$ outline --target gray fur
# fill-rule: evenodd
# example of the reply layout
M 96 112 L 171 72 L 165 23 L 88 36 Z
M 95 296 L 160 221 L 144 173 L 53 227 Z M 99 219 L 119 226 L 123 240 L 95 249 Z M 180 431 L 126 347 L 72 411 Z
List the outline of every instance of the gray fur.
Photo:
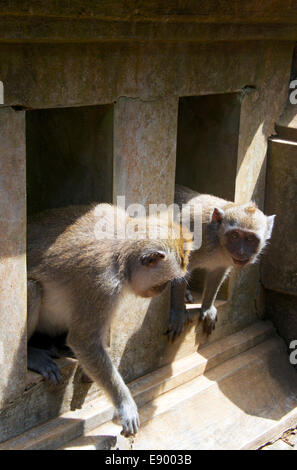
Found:
M 181 186 L 176 186 L 175 201 L 182 211 L 185 206 L 190 204 L 194 211 L 202 206 L 202 244 L 200 249 L 191 251 L 188 269 L 190 274 L 196 268 L 207 270 L 205 283 L 203 291 L 200 318 L 203 322 L 203 329 L 208 335 L 214 330 L 217 317 L 217 310 L 214 305 L 217 294 L 222 283 L 232 268 L 240 269 L 245 265 L 256 262 L 267 241 L 271 235 L 275 216 L 266 217 L 256 206 L 253 202 L 245 204 L 237 204 L 212 195 L 200 194 L 188 188 Z M 167 336 L 172 340 L 180 334 L 185 324 L 192 320 L 185 311 L 184 306 L 186 284 L 184 280 L 180 283 L 173 282 L 171 292 L 172 297 L 170 323 Z M 231 255 L 229 244 L 232 248 L 232 240 L 228 242 L 228 237 L 234 230 L 242 234 L 254 236 L 258 244 L 254 246 L 245 241 L 242 242 L 236 256 L 241 259 L 236 263 Z
M 165 285 L 173 279 L 184 277 L 187 267 L 187 255 L 180 251 L 180 245 L 168 239 L 118 239 L 112 230 L 116 215 L 118 223 L 117 231 L 133 222 L 125 213 L 107 204 L 88 206 L 76 206 L 47 211 L 34 217 L 28 224 L 28 326 L 29 338 L 35 330 L 55 336 L 63 332 L 68 332 L 67 342 L 88 376 L 102 385 L 111 397 L 118 411 L 125 435 L 136 434 L 139 424 L 139 419 L 136 405 L 127 387 L 108 355 L 104 342 L 111 318 L 120 301 L 122 295 L 127 289 L 143 297 L 152 297 L 161 293 Z M 55 363 L 46 354 L 30 349 L 28 353 L 28 366 L 55 382 L 60 380 L 59 372 Z M 99 219 L 106 223 L 108 238 L 100 239 L 96 238 L 96 227 Z M 168 227 L 168 222 L 156 221 L 161 231 Z

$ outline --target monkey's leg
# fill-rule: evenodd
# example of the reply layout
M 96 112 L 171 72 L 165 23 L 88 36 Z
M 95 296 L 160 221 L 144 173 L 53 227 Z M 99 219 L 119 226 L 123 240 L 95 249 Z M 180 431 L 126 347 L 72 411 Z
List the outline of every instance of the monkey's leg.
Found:
M 58 366 L 50 357 L 58 357 L 58 356 L 47 351 L 29 346 L 28 345 L 27 362 L 27 368 L 41 374 L 46 379 L 51 381 L 52 383 L 57 384 L 62 382 L 62 378 Z M 36 329 L 39 320 L 40 306 L 41 308 L 42 289 L 40 283 L 34 280 L 29 279 L 27 283 L 27 330 L 28 340 L 31 337 Z
M 83 332 L 81 327 L 79 331 L 73 328 L 68 335 L 68 343 L 74 352 L 81 365 L 88 375 L 96 382 L 102 385 L 110 396 L 118 412 L 123 428 L 123 434 L 127 437 L 136 434 L 139 426 L 139 417 L 136 405 L 131 395 L 129 390 L 110 358 L 109 355 L 100 341 L 100 330 L 94 331 L 90 334 L 90 330 Z
M 171 299 L 170 318 L 168 330 L 167 329 L 166 334 L 172 342 L 180 335 L 185 325 L 193 321 L 193 316 L 187 313 L 185 310 L 184 302 L 186 289 L 186 280 L 181 280 L 179 281 L 172 281 L 171 286 Z
M 216 270 L 207 272 L 206 277 L 204 289 L 202 299 L 202 305 L 201 309 L 200 318 L 203 322 L 203 330 L 208 336 L 215 329 L 215 325 L 217 320 L 217 310 L 214 304 L 218 291 L 221 285 L 229 271 L 230 270 L 225 268 L 221 268 Z

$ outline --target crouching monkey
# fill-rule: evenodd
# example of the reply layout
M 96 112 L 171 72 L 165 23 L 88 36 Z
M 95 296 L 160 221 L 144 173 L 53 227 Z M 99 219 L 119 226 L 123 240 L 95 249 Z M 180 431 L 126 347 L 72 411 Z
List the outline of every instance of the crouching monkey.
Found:
M 189 204 L 192 209 L 190 218 L 194 218 L 195 211 L 202 211 L 202 244 L 200 248 L 191 250 L 188 268 L 189 273 L 198 268 L 206 270 L 206 278 L 203 291 L 200 318 L 203 322 L 203 330 L 208 335 L 214 330 L 217 317 L 217 310 L 214 304 L 219 289 L 224 279 L 232 268 L 241 269 L 248 265 L 256 262 L 271 235 L 275 216 L 266 216 L 252 201 L 245 204 L 238 204 L 207 194 L 200 194 L 188 188 L 181 186 L 176 186 L 175 195 L 175 201 L 180 208 L 181 212 L 185 210 L 189 213 Z M 184 308 L 185 294 L 191 302 L 191 294 L 186 292 L 186 282 L 177 283 L 173 280 L 171 291 L 171 311 L 169 328 L 167 332 L 169 339 L 174 340 L 181 332 L 185 324 L 193 320 L 192 315 L 187 313 Z
M 182 279 L 187 270 L 189 248 L 191 244 L 191 238 L 181 234 L 180 226 L 168 221 L 169 217 L 138 219 L 138 232 L 145 235 L 135 237 L 135 229 L 137 219 L 132 219 L 122 210 L 107 204 L 100 204 L 86 207 L 78 206 L 50 210 L 33 217 L 28 226 L 28 339 L 36 331 L 54 336 L 67 331 L 67 343 L 73 351 L 80 364 L 90 378 L 102 385 L 112 399 L 117 410 L 126 436 L 136 433 L 139 426 L 139 419 L 136 405 L 126 385 L 112 362 L 104 345 L 104 339 L 113 313 L 121 300 L 121 296 L 128 291 L 145 298 L 158 296 L 172 279 Z M 54 382 L 59 382 L 61 378 L 58 367 L 47 352 L 34 348 L 28 348 L 28 367 Z M 152 240 L 148 226 L 153 227 L 155 235 Z

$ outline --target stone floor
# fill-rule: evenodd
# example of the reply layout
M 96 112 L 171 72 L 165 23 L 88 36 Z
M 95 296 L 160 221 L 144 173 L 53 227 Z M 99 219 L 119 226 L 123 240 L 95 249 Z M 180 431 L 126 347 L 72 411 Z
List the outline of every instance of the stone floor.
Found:
M 272 443 L 268 443 L 260 448 L 259 450 L 297 450 L 297 427 L 293 429 L 290 429 L 282 434 L 282 436 L 278 439 Z

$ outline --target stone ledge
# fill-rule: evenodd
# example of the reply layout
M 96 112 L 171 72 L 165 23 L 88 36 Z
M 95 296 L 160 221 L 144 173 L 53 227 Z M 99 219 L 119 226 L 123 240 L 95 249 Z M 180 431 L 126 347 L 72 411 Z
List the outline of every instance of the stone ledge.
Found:
M 0 43 L 85 43 L 145 41 L 156 42 L 217 42 L 228 41 L 233 42 L 255 40 L 271 40 L 296 41 L 297 33 L 296 22 L 284 24 L 268 24 L 196 23 L 193 19 L 183 22 L 140 22 L 112 21 L 87 19 L 16 16 L 0 16 Z M 22 28 L 18 27 L 21 20 Z
M 295 22 L 297 17 L 297 9 L 295 0 L 278 1 L 264 0 L 260 3 L 256 0 L 245 2 L 238 0 L 232 0 L 220 3 L 215 0 L 209 0 L 205 2 L 194 0 L 183 2 L 176 0 L 165 1 L 155 0 L 144 0 L 140 1 L 132 0 L 106 0 L 102 2 L 95 2 L 91 0 L 75 0 L 70 2 L 65 0 L 48 2 L 24 0 L 21 4 L 18 0 L 2 0 L 0 15 L 30 16 L 78 18 L 107 19 L 111 21 L 163 21 L 184 21 L 188 19 L 203 23 L 207 22 L 220 23 L 225 22 L 256 23 L 272 23 Z

